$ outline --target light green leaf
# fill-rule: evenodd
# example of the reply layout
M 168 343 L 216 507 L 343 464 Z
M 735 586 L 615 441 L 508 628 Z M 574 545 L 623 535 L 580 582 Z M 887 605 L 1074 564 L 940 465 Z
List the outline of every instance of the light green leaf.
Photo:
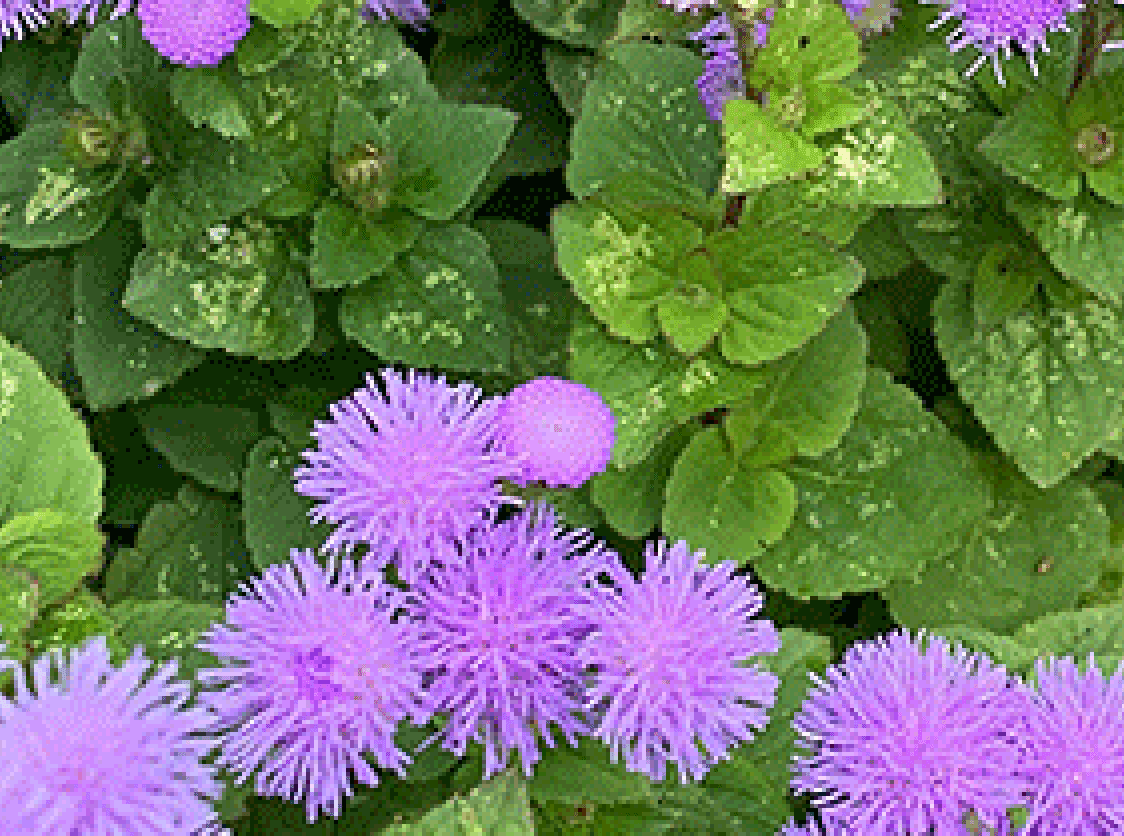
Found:
M 762 385 L 752 391 L 725 419 L 724 428 L 736 451 L 745 450 L 757 440 L 761 431 L 770 428 L 783 430 L 794 443 L 800 455 L 810 457 L 818 456 L 837 445 L 847 431 L 859 408 L 861 394 L 866 378 L 867 339 L 850 305 L 829 321 L 825 329 L 799 349 L 763 368 Z
M 781 224 L 767 229 L 747 225 L 721 230 L 706 240 L 703 246 L 724 284 L 724 298 L 731 312 L 722 331 L 720 346 L 723 356 L 731 362 L 747 365 L 757 365 L 778 358 L 801 345 L 824 328 L 828 320 L 841 309 L 847 297 L 859 287 L 863 277 L 860 265 L 816 239 L 803 234 L 793 227 Z
M 609 805 L 630 802 L 654 802 L 656 797 L 652 782 L 644 776 L 626 770 L 622 762 L 614 763 L 610 761 L 608 748 L 598 741 L 587 737 L 580 739 L 578 747 L 563 746 L 546 750 L 541 761 L 536 764 L 533 776 L 528 785 L 529 796 L 535 803 L 554 802 L 576 805 L 580 804 Z
M 210 237 L 200 236 L 174 250 L 144 249 L 135 259 L 123 302 L 126 309 L 172 336 L 188 340 L 203 348 L 222 348 L 231 353 L 253 355 L 264 360 L 290 359 L 300 353 L 313 337 L 314 307 L 306 280 L 287 262 L 284 240 L 263 223 L 249 220 L 215 228 Z
M 721 297 L 720 282 L 714 274 L 712 265 L 702 254 L 696 253 L 681 261 L 679 274 L 680 284 L 674 291 L 660 299 L 657 305 L 657 314 L 662 330 L 677 349 L 687 355 L 696 355 L 718 334 L 728 317 L 729 309 Z
M 928 562 L 953 549 L 968 526 L 987 510 L 987 487 L 967 451 L 932 414 L 925 411 L 918 398 L 879 369 L 869 369 L 858 415 L 839 446 L 816 459 L 799 459 L 781 468 L 795 482 L 800 509 L 785 537 L 752 562 L 763 582 L 802 600 L 810 597 L 839 598 L 842 594 L 883 588 L 894 579 L 914 574 Z
M 422 240 L 378 279 L 347 291 L 340 306 L 340 322 L 345 334 L 382 358 L 422 368 L 435 366 L 454 370 L 500 372 L 508 371 L 511 354 L 511 334 L 499 287 L 499 277 L 483 236 L 465 225 L 432 226 Z
M 46 509 L 68 512 L 92 521 L 98 518 L 102 510 L 103 466 L 91 448 L 87 429 L 61 392 L 50 383 L 30 357 L 0 336 L 0 525 L 20 513 Z
M 386 836 L 479 836 L 484 833 L 499 836 L 533 836 L 534 822 L 529 802 L 526 781 L 512 769 L 508 769 L 473 789 L 465 799 L 457 796 L 430 811 L 419 821 L 413 824 L 394 824 L 381 831 Z
M 661 528 L 671 542 L 686 539 L 693 549 L 705 548 L 707 562 L 733 560 L 743 564 L 760 553 L 762 547 L 779 539 L 791 524 L 796 508 L 796 495 L 792 481 L 782 472 L 770 469 L 746 469 L 729 449 L 720 428 L 706 428 L 694 436 L 673 467 L 667 485 Z
M 805 139 L 795 131 L 781 126 L 755 102 L 742 99 L 732 99 L 726 103 L 722 122 L 726 163 L 720 187 L 722 191 L 730 193 L 750 192 L 812 170 L 821 164 L 825 158 L 825 151 Z
M 613 34 L 621 10 L 625 0 L 513 0 L 513 7 L 520 16 L 542 33 L 572 46 L 598 47 Z
M 577 198 L 585 198 L 622 173 L 653 171 L 694 187 L 709 196 L 717 185 L 722 165 L 721 141 L 718 126 L 709 119 L 698 97 L 695 81 L 703 69 L 703 60 L 680 46 L 645 43 L 623 43 L 607 51 L 608 58 L 596 66 L 593 78 L 586 88 L 579 117 L 571 135 L 571 159 L 566 168 L 566 185 Z
M 547 78 L 556 96 L 571 117 L 576 119 L 580 113 L 583 96 L 598 61 L 598 57 L 583 51 L 568 48 L 556 42 L 548 41 L 542 46 L 542 57 Z
M 283 27 L 301 23 L 309 19 L 321 4 L 323 0 L 250 0 L 248 13 L 263 20 L 276 27 Z
M 101 568 L 104 538 L 94 521 L 48 508 L 16 515 L 0 528 L 0 568 L 20 570 L 29 576 L 36 590 L 38 607 L 52 606 L 80 587 L 83 579 L 95 573 Z
M 199 669 L 222 667 L 217 657 L 196 647 L 204 632 L 223 622 L 224 614 L 222 607 L 212 604 L 185 600 L 167 599 L 163 600 L 126 600 L 109 609 L 109 613 L 121 643 L 131 651 L 137 644 L 143 647 L 145 656 L 158 664 L 173 660 L 178 660 L 177 677 L 184 680 L 191 680 Z
M 1053 272 L 1042 252 L 1031 244 L 1018 248 L 1009 240 L 997 242 L 986 252 L 980 262 L 971 292 L 976 321 L 980 326 L 990 327 L 1017 313 L 1031 303 L 1036 294 L 1038 283 L 1052 276 Z
M 1059 658 L 1070 657 L 1082 671 L 1086 670 L 1089 654 L 1093 654 L 1097 666 L 1107 678 L 1115 673 L 1124 656 L 1124 607 L 1117 603 L 1110 606 L 1089 608 L 1077 611 L 1051 613 L 1019 629 L 1013 639 L 1021 645 L 1030 648 L 1035 658 Z M 1033 686 L 1036 680 L 1034 665 L 1029 664 L 1024 672 L 1027 682 Z
M 840 5 L 823 0 L 797 0 L 777 9 L 769 27 L 766 46 L 756 58 L 748 82 L 757 89 L 778 89 L 801 80 L 818 81 L 839 81 L 851 74 L 862 62 L 859 39 Z
M 85 645 L 88 640 L 99 637 L 106 637 L 112 663 L 119 666 L 127 655 L 127 650 L 115 632 L 115 626 L 106 606 L 94 593 L 85 588 L 80 588 L 74 594 L 58 605 L 43 612 L 27 632 L 25 639 L 29 648 L 31 657 L 37 657 L 52 651 L 64 651 Z
M 1120 394 L 1124 389 L 1124 356 L 1121 352 L 1124 324 L 1120 310 L 1070 286 L 1078 297 L 1063 304 L 1040 295 L 1036 302 L 991 328 L 978 326 L 973 313 L 968 285 L 952 281 L 941 290 L 934 306 L 935 332 L 939 349 L 961 394 L 999 446 L 1039 487 L 1049 487 L 1063 480 L 1090 453 L 1099 448 L 1120 416 Z

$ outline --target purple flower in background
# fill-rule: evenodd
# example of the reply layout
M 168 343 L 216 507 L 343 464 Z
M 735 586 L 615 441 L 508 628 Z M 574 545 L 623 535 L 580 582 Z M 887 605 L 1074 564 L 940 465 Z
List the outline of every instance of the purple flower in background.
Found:
M 762 605 L 762 596 L 743 579 L 731 576 L 738 567 L 732 561 L 707 568 L 698 562 L 703 552 L 691 553 L 683 540 L 669 549 L 663 541 L 646 544 L 646 572 L 639 583 L 619 562 L 608 570 L 616 589 L 597 589 L 591 597 L 591 619 L 598 627 L 581 652 L 584 663 L 597 667 L 597 682 L 588 690 L 587 705 L 600 720 L 594 735 L 610 745 L 613 763 L 624 747 L 626 768 L 662 782 L 668 760 L 677 764 L 681 782 L 700 780 L 715 762 L 728 759 L 728 748 L 750 739 L 767 724 L 766 708 L 772 707 L 779 681 L 776 675 L 741 664 L 749 657 L 779 651 L 780 637 L 770 621 L 748 620 Z M 705 756 L 696 741 L 706 748 Z
M 746 94 L 744 75 L 737 49 L 736 35 L 726 15 L 722 14 L 712 19 L 704 28 L 687 36 L 691 39 L 704 41 L 703 50 L 708 55 L 703 74 L 696 82 L 700 98 L 706 109 L 711 121 L 722 121 L 725 102 L 733 98 L 745 98 Z M 755 25 L 755 42 L 760 48 L 766 45 L 768 23 L 760 22 Z M 775 12 L 774 8 L 767 8 L 766 19 L 771 21 Z
M 966 71 L 965 76 L 970 77 L 988 57 L 992 58 L 995 73 L 1000 86 L 1006 86 L 999 64 L 999 49 L 1003 50 L 1005 60 L 1011 58 L 1011 44 L 1018 44 L 1026 54 L 1027 61 L 1034 75 L 1039 75 L 1034 55 L 1035 48 L 1040 46 L 1043 52 L 1050 53 L 1044 37 L 1050 31 L 1069 31 L 1065 16 L 1085 8 L 1081 0 L 951 0 L 946 10 L 927 28 L 932 29 L 942 25 L 951 18 L 961 18 L 960 26 L 946 39 L 952 53 L 968 45 L 973 45 L 982 52 L 977 61 Z M 943 3 L 949 0 L 917 0 L 922 4 Z
M 1124 664 L 1107 681 L 1089 653 L 1087 671 L 1082 676 L 1072 658 L 1050 659 L 1049 668 L 1043 658 L 1036 661 L 1037 688 L 1026 711 L 1018 741 L 1025 754 L 1021 767 L 1034 784 L 1025 830 L 1026 836 L 1097 836 L 1124 831 Z
M 426 723 L 433 712 L 420 692 L 422 671 L 415 654 L 417 627 L 409 619 L 393 619 L 406 594 L 364 567 L 357 569 L 348 557 L 340 560 L 338 577 L 334 556 L 326 569 L 320 567 L 309 550 L 292 549 L 292 562 L 272 566 L 226 603 L 226 623 L 214 627 L 197 643 L 199 648 L 239 665 L 198 672 L 200 681 L 227 683 L 223 690 L 201 693 L 200 700 L 214 709 L 230 731 L 224 736 L 219 762 L 244 778 L 261 766 L 255 789 L 262 796 L 280 796 L 295 802 L 304 797 L 308 821 L 313 823 L 321 807 L 338 819 L 342 794 L 352 795 L 349 769 L 363 785 L 377 786 L 379 777 L 360 753 L 371 751 L 380 767 L 404 774 L 403 766 L 412 760 L 395 746 L 394 736 L 398 723 L 408 716 L 416 725 Z
M 843 824 L 826 817 L 822 826 L 810 817 L 808 821 L 804 826 L 796 826 L 794 817 L 789 819 L 778 836 L 859 836 L 858 832 Z
M 795 791 L 824 793 L 815 803 L 833 818 L 844 820 L 861 833 L 882 836 L 907 832 L 963 833 L 962 818 L 971 809 L 988 827 L 996 827 L 1008 808 L 1020 805 L 1028 783 L 1016 774 L 1020 753 L 1011 735 L 1025 712 L 1027 689 L 984 655 L 971 656 L 960 646 L 952 654 L 945 638 L 932 636 L 925 651 L 902 630 L 883 638 L 851 645 L 841 663 L 828 667 L 825 680 L 811 673 L 815 684 L 792 723 L 798 734 L 797 745 L 811 752 L 794 758 L 792 787 Z
M 23 39 L 25 25 L 30 32 L 41 26 L 47 25 L 49 21 L 45 14 L 49 10 L 43 7 L 42 0 L 0 0 L 0 33 L 5 39 L 14 36 L 18 41 Z
M 118 836 L 183 836 L 214 821 L 215 813 L 207 799 L 218 799 L 223 787 L 214 777 L 215 768 L 200 762 L 217 744 L 207 733 L 213 729 L 216 717 L 203 707 L 185 708 L 192 691 L 187 682 L 172 682 L 179 662 L 170 660 L 142 684 L 143 673 L 152 665 L 139 646 L 120 668 L 112 666 L 105 637 L 97 637 L 69 651 L 69 664 L 57 650 L 39 657 L 33 663 L 34 696 L 29 689 L 22 664 L 0 659 L 0 671 L 12 669 L 15 679 L 15 700 L 0 695 L 0 800 L 3 812 L 2 832 L 24 836 L 59 836 L 63 834 L 114 834 Z M 52 682 L 52 658 L 59 672 Z
M 370 18 L 376 15 L 383 21 L 387 21 L 392 16 L 421 29 L 420 22 L 429 18 L 430 13 L 423 0 L 368 0 L 362 11 L 363 16 Z
M 686 13 L 697 14 L 703 9 L 715 6 L 715 0 L 659 0 L 664 6 L 669 6 L 679 13 Z
M 327 551 L 349 550 L 357 543 L 369 544 L 384 564 L 397 556 L 402 579 L 410 583 L 417 564 L 428 562 L 427 547 L 437 538 L 456 539 L 511 499 L 503 496 L 496 482 L 513 477 L 518 471 L 518 460 L 493 447 L 499 428 L 497 416 L 500 398 L 479 401 L 483 393 L 469 382 L 453 387 L 411 369 L 405 380 L 392 368 L 381 371 L 387 397 L 378 392 L 373 376 L 367 375 L 367 386 L 329 408 L 333 421 L 317 421 L 312 434 L 319 444 L 318 450 L 301 453 L 309 464 L 294 471 L 296 493 L 325 501 L 309 513 L 313 522 L 326 520 L 339 525 L 324 544 Z
M 586 585 L 616 557 L 599 543 L 584 553 L 577 552 L 592 541 L 587 531 L 563 532 L 550 506 L 534 503 L 509 521 L 475 528 L 461 544 L 443 544 L 445 552 L 460 547 L 460 557 L 448 556 L 410 591 L 423 629 L 417 649 L 434 663 L 434 679 L 428 691 L 449 719 L 446 726 L 422 745 L 442 736 L 442 746 L 460 757 L 470 739 L 485 745 L 485 780 L 506 766 L 511 749 L 517 750 L 527 778 L 540 757 L 536 729 L 551 748 L 555 745 L 548 726 L 553 725 L 576 747 L 576 734 L 588 734 L 588 725 L 581 719 L 583 671 L 577 651 L 594 626 L 585 612 Z
M 604 471 L 611 456 L 616 422 L 612 413 L 598 393 L 576 382 L 552 377 L 539 377 L 515 387 L 500 405 L 499 418 L 505 448 L 523 461 L 521 475 L 511 481 L 524 486 L 530 481 L 542 481 L 553 487 L 580 487 L 594 474 Z
M 859 2 L 850 3 L 845 0 L 844 7 L 858 34 L 863 37 L 867 37 L 880 34 L 893 29 L 893 18 L 901 14 L 900 10 L 895 6 L 893 0 L 872 0 L 868 3 L 863 0 Z
M 44 0 L 44 10 L 50 13 L 60 10 L 66 11 L 68 15 L 68 24 L 74 24 L 79 18 L 84 9 L 86 12 L 86 23 L 92 26 L 95 22 L 103 0 Z M 109 20 L 115 20 L 130 11 L 134 0 L 117 0 L 116 5 Z M 1 6 L 5 0 L 0 0 Z
M 248 15 L 248 0 L 138 0 L 137 15 L 142 24 L 142 35 L 159 53 L 172 62 L 189 67 L 214 66 L 234 50 L 239 42 L 249 31 L 251 25 Z

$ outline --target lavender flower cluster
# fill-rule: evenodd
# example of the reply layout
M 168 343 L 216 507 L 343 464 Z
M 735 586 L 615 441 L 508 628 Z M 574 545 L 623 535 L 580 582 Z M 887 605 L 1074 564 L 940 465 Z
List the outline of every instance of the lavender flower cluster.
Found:
M 781 648 L 774 624 L 750 618 L 763 606 L 759 591 L 735 575 L 735 562 L 707 566 L 683 543 L 648 543 L 641 580 L 586 530 L 565 532 L 546 503 L 525 503 L 502 522 L 499 481 L 578 486 L 607 465 L 614 438 L 615 418 L 597 394 L 579 384 L 553 378 L 534 379 L 501 398 L 486 399 L 475 386 L 386 369 L 381 394 L 373 377 L 313 427 L 317 446 L 294 473 L 296 491 L 321 501 L 310 516 L 335 524 L 325 567 L 307 550 L 291 550 L 291 561 L 270 567 L 228 600 L 224 622 L 206 632 L 197 646 L 223 660 L 224 667 L 198 672 L 207 689 L 189 709 L 190 686 L 173 682 L 174 660 L 143 686 L 141 649 L 119 670 L 111 666 L 104 637 L 73 651 L 52 682 L 50 655 L 35 661 L 33 695 L 17 662 L 0 662 L 15 673 L 16 699 L 0 698 L 0 750 L 21 755 L 0 761 L 0 799 L 13 832 L 25 834 L 185 834 L 214 817 L 209 803 L 222 790 L 212 771 L 222 765 L 243 781 L 256 772 L 256 792 L 303 803 L 310 823 L 324 810 L 337 818 L 355 783 L 377 786 L 380 768 L 403 776 L 412 759 L 394 740 L 401 723 L 437 724 L 419 749 L 435 744 L 460 757 L 472 741 L 483 745 L 485 779 L 506 768 L 514 752 L 528 778 L 555 730 L 573 746 L 585 735 L 607 743 L 612 760 L 660 782 L 673 764 L 682 783 L 697 779 L 766 726 L 780 680 L 746 661 Z M 814 684 L 793 722 L 801 754 L 794 759 L 792 789 L 812 794 L 825 824 L 785 825 L 782 836 L 968 834 L 965 816 L 1007 835 L 1007 809 L 1026 806 L 1025 836 L 1101 835 L 1124 830 L 1124 665 L 1107 683 L 1091 657 L 1083 676 L 1070 659 L 1038 663 L 1036 690 L 987 659 L 937 638 L 900 632 L 854 646 Z M 389 565 L 406 583 L 387 580 Z M 215 764 L 201 760 L 217 748 Z

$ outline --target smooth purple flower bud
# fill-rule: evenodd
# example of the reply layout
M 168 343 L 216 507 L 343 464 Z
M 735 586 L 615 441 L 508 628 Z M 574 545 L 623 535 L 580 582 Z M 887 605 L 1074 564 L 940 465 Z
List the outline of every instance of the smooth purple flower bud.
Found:
M 510 480 L 524 488 L 531 481 L 542 481 L 552 487 L 579 487 L 595 474 L 603 471 L 609 462 L 615 437 L 616 419 L 599 394 L 579 383 L 552 377 L 539 377 L 518 386 L 502 401 L 499 418 L 504 447 L 523 461 L 522 477 Z

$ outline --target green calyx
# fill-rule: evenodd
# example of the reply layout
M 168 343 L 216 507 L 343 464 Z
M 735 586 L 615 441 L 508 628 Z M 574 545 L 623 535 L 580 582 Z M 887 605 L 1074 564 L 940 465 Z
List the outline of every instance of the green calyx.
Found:
M 63 139 L 63 145 L 72 161 L 81 168 L 96 168 L 113 161 L 124 148 L 126 137 L 125 132 L 119 129 L 115 121 L 97 115 L 87 110 L 78 109 L 70 112 L 67 117 L 68 122 Z
M 396 168 L 393 153 L 371 142 L 355 145 L 350 151 L 334 157 L 332 161 L 332 177 L 346 198 L 364 212 L 377 212 L 387 205 Z
M 1115 132 L 1104 123 L 1095 123 L 1087 126 L 1079 131 L 1074 142 L 1074 148 L 1087 164 L 1094 166 L 1099 166 L 1109 161 L 1115 155 Z

